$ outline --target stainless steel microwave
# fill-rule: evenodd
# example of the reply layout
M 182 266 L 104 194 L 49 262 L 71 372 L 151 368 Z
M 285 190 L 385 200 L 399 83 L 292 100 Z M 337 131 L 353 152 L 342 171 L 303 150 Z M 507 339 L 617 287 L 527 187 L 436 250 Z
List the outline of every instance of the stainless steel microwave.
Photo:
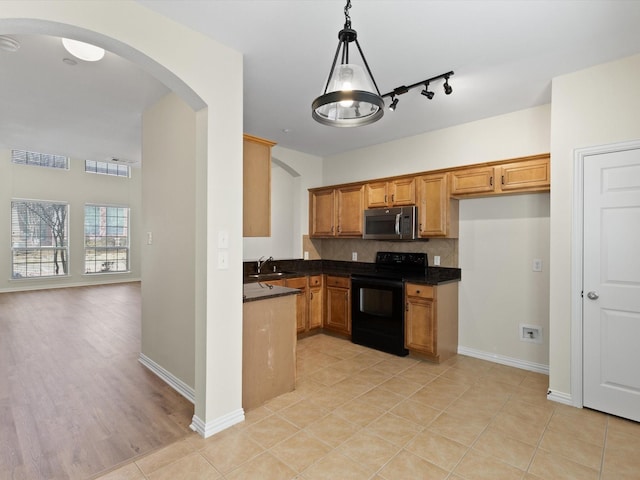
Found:
M 417 206 L 405 206 L 400 207 L 368 209 L 364 211 L 364 228 L 363 239 L 389 240 L 413 240 L 418 238 L 418 231 Z

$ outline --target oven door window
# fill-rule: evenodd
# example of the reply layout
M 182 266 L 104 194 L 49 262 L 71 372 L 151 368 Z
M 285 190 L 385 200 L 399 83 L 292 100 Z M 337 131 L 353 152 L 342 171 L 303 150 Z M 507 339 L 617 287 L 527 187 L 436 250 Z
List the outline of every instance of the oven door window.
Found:
M 370 315 L 380 317 L 391 317 L 393 313 L 393 292 L 387 289 L 387 290 L 372 288 L 368 288 L 362 287 L 360 290 L 359 308 L 360 312 Z

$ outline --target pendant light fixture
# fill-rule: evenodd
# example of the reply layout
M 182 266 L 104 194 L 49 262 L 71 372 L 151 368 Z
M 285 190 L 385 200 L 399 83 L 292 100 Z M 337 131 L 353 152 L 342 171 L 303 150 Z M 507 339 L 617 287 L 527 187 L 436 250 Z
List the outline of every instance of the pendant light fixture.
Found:
M 403 85 L 387 93 L 381 95 L 372 73 L 365 58 L 357 38 L 357 32 L 351 28 L 351 19 L 349 13 L 351 6 L 351 0 L 347 0 L 344 10 L 345 22 L 343 29 L 338 32 L 339 42 L 324 89 L 323 94 L 315 99 L 312 103 L 312 117 L 317 121 L 325 125 L 340 127 L 353 127 L 367 125 L 379 120 L 384 115 L 384 97 L 391 97 L 390 110 L 395 111 L 399 101 L 396 97 L 418 86 L 424 86 L 423 94 L 429 99 L 433 99 L 434 93 L 428 90 L 429 84 L 440 79 L 445 79 L 444 89 L 447 96 L 453 91 L 447 80 L 455 73 L 450 71 L 407 86 Z M 349 47 L 351 43 L 355 43 L 362 65 L 353 61 Z M 339 56 L 341 65 L 336 66 Z
M 351 20 L 348 12 L 351 7 L 351 0 L 347 0 L 344 10 L 345 20 L 344 28 L 338 34 L 339 41 L 328 78 L 322 95 L 315 99 L 312 104 L 313 111 L 312 115 L 315 120 L 326 125 L 344 127 L 362 126 L 375 122 L 384 115 L 384 102 L 357 39 L 357 32 L 351 28 Z M 349 46 L 354 41 L 360 55 L 363 66 L 352 61 Z M 336 63 L 339 55 L 341 59 L 340 65 L 336 68 Z

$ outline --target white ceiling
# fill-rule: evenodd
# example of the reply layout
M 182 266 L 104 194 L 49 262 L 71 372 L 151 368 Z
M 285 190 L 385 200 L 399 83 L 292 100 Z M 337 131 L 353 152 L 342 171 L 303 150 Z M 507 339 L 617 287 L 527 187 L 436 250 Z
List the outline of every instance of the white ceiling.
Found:
M 344 23 L 344 1 L 324 0 L 139 0 L 140 4 L 203 33 L 244 53 L 244 131 L 270 139 L 287 148 L 324 156 L 551 102 L 551 78 L 640 52 L 640 1 L 500 0 L 352 0 L 351 20 L 381 93 L 452 70 L 453 95 L 445 96 L 440 84 L 434 85 L 435 97 L 430 101 L 420 95 L 420 87 L 400 97 L 398 108 L 373 125 L 342 129 L 320 125 L 311 119 L 311 101 L 320 94 L 338 43 L 337 35 Z M 116 158 L 136 162 L 140 160 L 140 113 L 168 90 L 131 63 L 109 52 L 103 61 L 69 66 L 61 61 L 66 56 L 58 38 L 11 34 L 23 45 L 15 54 L 0 50 L 0 145 L 95 159 Z M 594 95 L 605 95 L 616 90 L 613 84 L 594 87 Z

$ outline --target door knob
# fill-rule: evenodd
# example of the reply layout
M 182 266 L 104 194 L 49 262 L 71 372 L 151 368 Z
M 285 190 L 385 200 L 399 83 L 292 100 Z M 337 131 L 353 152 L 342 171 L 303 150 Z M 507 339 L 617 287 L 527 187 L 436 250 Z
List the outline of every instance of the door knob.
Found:
M 599 298 L 599 295 L 594 291 L 590 291 L 589 293 L 588 291 L 587 297 L 591 300 L 595 300 Z

